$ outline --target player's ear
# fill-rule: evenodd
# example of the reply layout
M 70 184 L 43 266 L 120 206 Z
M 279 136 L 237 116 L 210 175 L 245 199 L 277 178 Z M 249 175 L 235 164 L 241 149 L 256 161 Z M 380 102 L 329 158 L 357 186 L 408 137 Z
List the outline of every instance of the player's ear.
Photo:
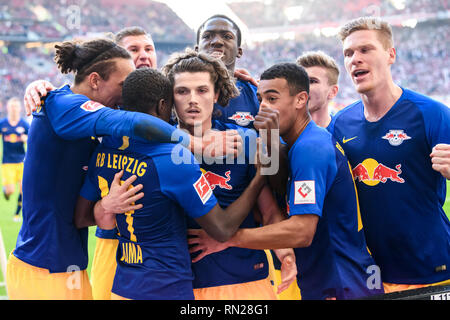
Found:
M 328 94 L 327 99 L 330 100 L 334 99 L 336 96 L 338 92 L 338 87 L 337 85 L 333 85 Z
M 296 105 L 296 109 L 300 109 L 305 107 L 307 104 L 309 96 L 307 92 L 305 91 L 300 91 L 296 96 L 296 101 L 295 99 Z
M 90 87 L 94 90 L 98 90 L 99 84 L 101 78 L 99 74 L 97 72 L 93 72 L 89 74 L 88 79 L 88 83 Z
M 389 54 L 389 64 L 393 64 L 395 62 L 396 58 L 396 51 L 394 47 L 393 47 L 388 50 Z
M 237 58 L 243 57 L 242 56 L 242 55 L 244 52 L 240 46 L 238 49 L 238 51 L 236 57 Z
M 156 110 L 157 116 L 158 117 L 163 120 L 167 122 L 170 120 L 171 112 L 171 105 L 169 105 L 169 102 L 164 99 L 160 99 L 157 106 Z
M 237 53 L 236 57 L 238 58 L 242 57 L 243 53 L 243 51 L 242 47 L 238 47 L 237 52 Z

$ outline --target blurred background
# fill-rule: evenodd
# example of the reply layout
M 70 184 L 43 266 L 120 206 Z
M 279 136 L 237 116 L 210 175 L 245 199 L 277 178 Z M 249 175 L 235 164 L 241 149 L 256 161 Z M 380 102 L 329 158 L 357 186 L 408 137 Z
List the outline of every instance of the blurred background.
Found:
M 358 99 L 350 79 L 345 72 L 340 41 L 335 37 L 339 27 L 351 18 L 370 15 L 379 16 L 390 22 L 394 29 L 394 40 L 397 51 L 397 60 L 393 67 L 393 76 L 397 84 L 422 93 L 450 105 L 450 69 L 449 64 L 450 28 L 450 0 L 341 0 L 337 1 L 299 0 L 227 0 L 220 1 L 182 0 L 151 1 L 147 0 L 35 0 L 31 2 L 23 0 L 0 0 L 0 117 L 6 116 L 5 104 L 10 97 L 17 96 L 22 99 L 26 87 L 32 80 L 43 79 L 51 81 L 57 87 L 71 80 L 71 76 L 61 75 L 53 62 L 54 46 L 56 42 L 83 37 L 89 38 L 117 31 L 124 27 L 137 25 L 142 27 L 152 34 L 158 55 L 158 67 L 162 67 L 170 54 L 195 45 L 195 31 L 207 17 L 217 13 L 226 14 L 236 21 L 242 29 L 244 55 L 237 63 L 237 67 L 246 68 L 256 79 L 265 68 L 279 61 L 294 61 L 303 51 L 320 49 L 335 58 L 340 65 L 341 73 L 339 82 L 340 92 L 330 108 L 335 111 Z

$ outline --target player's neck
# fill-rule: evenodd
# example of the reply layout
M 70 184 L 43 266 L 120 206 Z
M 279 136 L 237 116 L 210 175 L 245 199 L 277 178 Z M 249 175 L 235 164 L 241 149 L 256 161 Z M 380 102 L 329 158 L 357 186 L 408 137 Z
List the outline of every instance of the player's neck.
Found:
M 298 116 L 294 124 L 287 133 L 282 136 L 283 140 L 288 144 L 289 148 L 292 146 L 305 129 L 310 122 L 312 117 L 310 115 L 307 111 L 306 113 L 300 116 Z
M 211 121 L 207 121 L 201 124 L 192 126 L 181 123 L 180 124 L 180 128 L 187 130 L 192 136 L 202 137 L 206 132 L 212 128 L 212 123 Z
M 90 96 L 91 92 L 87 87 L 82 85 L 83 84 L 78 84 L 80 85 L 73 85 L 71 88 L 71 90 L 73 93 L 83 95 L 91 99 Z
M 13 126 L 17 125 L 20 120 L 20 117 L 10 116 L 8 116 L 8 121 L 11 126 Z
M 379 120 L 387 113 L 400 97 L 402 93 L 402 89 L 398 86 L 392 81 L 388 81 L 384 86 L 376 88 L 367 93 L 361 94 L 361 96 L 364 106 L 364 115 L 367 121 L 374 122 Z
M 328 106 L 325 106 L 311 113 L 311 117 L 314 122 L 319 126 L 325 128 L 329 125 L 331 121 L 331 117 L 329 114 L 328 110 Z

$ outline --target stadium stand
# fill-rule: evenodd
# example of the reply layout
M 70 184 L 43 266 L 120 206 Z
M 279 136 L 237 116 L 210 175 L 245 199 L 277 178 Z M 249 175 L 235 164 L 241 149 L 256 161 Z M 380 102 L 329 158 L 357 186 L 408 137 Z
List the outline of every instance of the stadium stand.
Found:
M 449 37 L 450 12 L 448 1 L 413 0 L 371 0 L 327 2 L 326 11 L 313 0 L 242 1 L 229 0 L 228 4 L 248 27 L 251 34 L 272 28 L 281 35 L 276 39 L 264 41 L 250 41 L 244 45 L 244 55 L 237 63 L 237 67 L 246 68 L 256 79 L 265 68 L 276 62 L 293 60 L 304 51 L 321 49 L 339 61 L 341 70 L 340 91 L 335 101 L 336 110 L 358 98 L 350 81 L 344 70 L 340 41 L 334 36 L 325 35 L 319 31 L 324 27 L 337 27 L 348 19 L 367 14 L 378 14 L 396 21 L 394 33 L 398 57 L 393 69 L 394 79 L 401 85 L 434 97 L 448 104 L 450 98 Z M 47 79 L 59 86 L 63 84 L 68 78 L 59 74 L 52 61 L 53 42 L 76 37 L 93 36 L 109 32 L 115 32 L 126 26 L 141 25 L 152 33 L 158 52 L 158 65 L 162 67 L 170 53 L 195 44 L 195 33 L 165 4 L 156 1 L 134 0 L 123 1 L 113 0 L 38 0 L 31 3 L 23 0 L 13 0 L 6 3 L 0 2 L 0 79 L 0 117 L 4 114 L 3 106 L 10 96 L 22 96 L 27 84 L 36 79 Z M 294 36 L 283 40 L 282 33 L 293 31 Z M 413 25 L 403 26 L 404 22 L 410 20 Z M 76 21 L 77 13 L 80 20 Z

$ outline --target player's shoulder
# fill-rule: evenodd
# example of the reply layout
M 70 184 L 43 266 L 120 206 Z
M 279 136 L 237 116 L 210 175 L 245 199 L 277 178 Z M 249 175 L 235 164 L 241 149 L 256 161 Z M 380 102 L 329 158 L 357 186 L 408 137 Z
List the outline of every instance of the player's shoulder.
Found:
M 49 104 L 68 107 L 79 104 L 80 105 L 91 100 L 83 95 L 74 93 L 71 89 L 69 85 L 65 85 L 49 92 L 45 100 L 45 105 Z
M 22 118 L 21 118 L 19 122 L 19 125 L 24 127 L 27 128 L 29 127 L 29 123 L 26 119 Z
M 361 120 L 363 115 L 362 106 L 362 101 L 358 100 L 345 107 L 334 114 L 331 118 L 331 122 L 326 128 L 331 134 L 335 134 L 336 127 L 345 126 L 349 123 L 353 123 L 354 121 Z
M 249 81 L 239 79 L 236 81 L 236 85 L 238 88 L 242 88 L 244 90 L 250 90 L 255 92 L 257 91 L 257 87 Z
M 359 111 L 362 106 L 362 100 L 358 100 L 354 102 L 345 107 L 337 112 L 336 113 L 332 118 L 332 121 L 336 122 L 339 119 L 353 116 L 354 114 L 357 110 Z
M 291 148 L 289 152 L 290 156 L 294 157 L 308 161 L 313 160 L 325 160 L 330 157 L 334 157 L 334 139 L 330 133 L 325 129 L 319 126 L 312 121 L 311 121 L 297 139 Z
M 421 112 L 426 113 L 430 113 L 444 111 L 448 111 L 448 107 L 444 104 L 430 97 L 412 90 L 404 88 L 402 88 L 403 92 L 402 97 L 404 101 L 409 102 L 415 105 Z

